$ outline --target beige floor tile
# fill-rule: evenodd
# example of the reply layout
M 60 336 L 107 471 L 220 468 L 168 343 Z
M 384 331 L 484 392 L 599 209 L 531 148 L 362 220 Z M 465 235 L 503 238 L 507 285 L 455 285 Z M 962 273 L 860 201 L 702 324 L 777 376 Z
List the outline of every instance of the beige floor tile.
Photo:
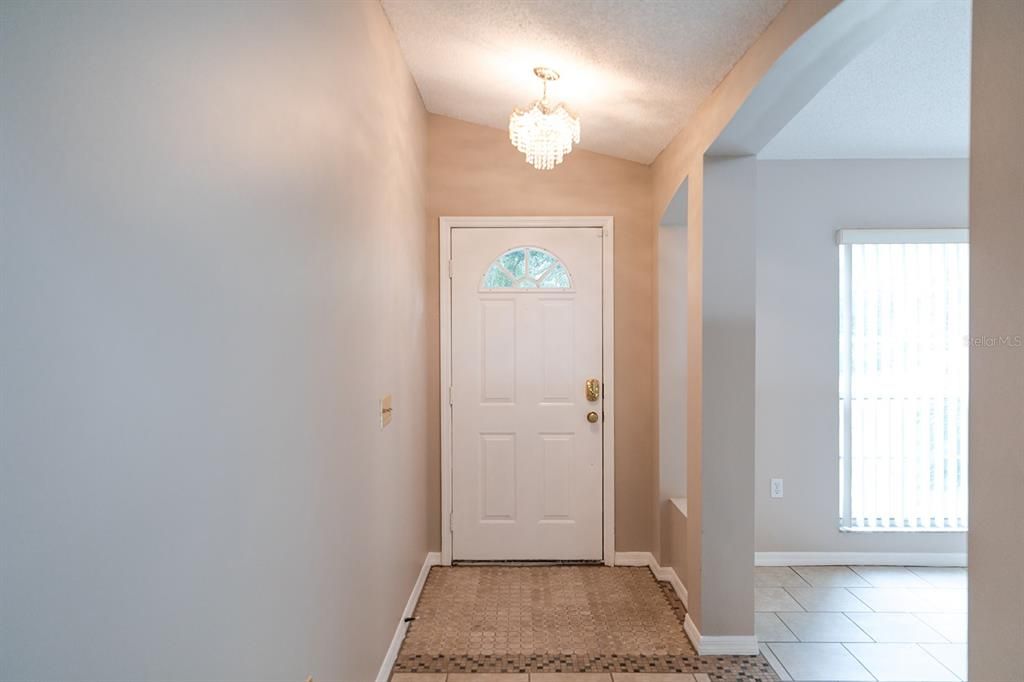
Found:
M 798 566 L 793 568 L 811 587 L 866 587 L 870 584 L 846 566 Z
M 815 613 L 784 613 L 778 614 L 783 623 L 792 631 L 801 642 L 871 642 L 871 638 L 843 613 L 817 612 Z
M 829 681 L 842 680 L 848 682 L 875 682 L 873 677 L 842 644 L 828 643 L 776 643 L 768 646 L 795 681 Z
M 967 569 L 960 567 L 910 567 L 910 570 L 933 586 L 939 588 L 967 589 Z
M 894 566 L 856 566 L 851 569 L 874 587 L 927 588 L 932 586 L 917 574 L 904 567 Z
M 955 643 L 967 643 L 967 615 L 963 613 L 916 613 L 916 617 L 943 636 L 947 641 Z
M 796 635 L 791 631 L 786 626 L 776 613 L 770 612 L 755 612 L 755 633 L 759 642 L 787 642 L 798 641 Z
M 446 682 L 447 673 L 394 673 L 391 678 L 391 682 Z
M 787 592 L 807 611 L 839 612 L 852 612 L 871 611 L 872 609 L 853 594 L 853 590 L 859 589 L 852 587 L 849 591 L 845 588 L 786 588 Z
M 612 673 L 611 678 L 616 682 L 694 682 L 695 678 L 688 673 Z
M 763 587 L 761 588 L 755 588 L 755 611 L 764 612 L 793 611 L 802 611 L 802 608 L 784 588 Z
M 529 674 L 523 673 L 449 673 L 447 677 L 448 682 L 529 682 Z
M 612 682 L 612 675 L 609 673 L 530 673 L 530 682 Z
M 755 568 L 755 587 L 795 587 L 808 586 L 808 583 L 795 572 L 792 568 L 784 566 L 760 566 Z
M 912 614 L 892 613 L 850 613 L 846 615 L 872 638 L 875 642 L 888 643 L 942 642 L 946 639 L 938 632 Z
M 966 590 L 955 590 L 931 588 L 923 589 L 879 588 L 850 588 L 850 592 L 877 612 L 924 613 L 951 613 L 966 612 L 967 603 Z
M 869 644 L 851 644 L 844 645 L 857 659 L 865 667 L 881 682 L 957 682 L 957 677 L 948 669 L 916 644 L 877 643 Z
M 921 644 L 922 648 L 924 649 L 958 677 L 961 680 L 967 680 L 967 644 L 943 643 L 935 644 Z

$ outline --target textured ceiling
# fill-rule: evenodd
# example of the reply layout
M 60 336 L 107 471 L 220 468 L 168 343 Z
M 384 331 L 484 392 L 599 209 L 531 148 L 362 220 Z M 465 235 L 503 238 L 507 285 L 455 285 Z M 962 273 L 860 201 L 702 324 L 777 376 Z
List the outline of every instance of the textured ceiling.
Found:
M 764 148 L 758 157 L 771 159 L 832 158 L 966 158 L 969 154 L 970 80 L 970 0 L 941 0 L 919 3 L 920 8 L 850 62 Z
M 581 116 L 583 148 L 644 163 L 651 163 L 783 6 L 785 0 L 431 0 L 383 0 L 383 5 L 428 111 L 497 128 L 506 128 L 512 107 L 522 106 L 539 97 L 541 84 L 532 74 L 533 66 L 544 65 L 557 69 L 563 77 L 550 89 L 551 99 L 562 100 Z

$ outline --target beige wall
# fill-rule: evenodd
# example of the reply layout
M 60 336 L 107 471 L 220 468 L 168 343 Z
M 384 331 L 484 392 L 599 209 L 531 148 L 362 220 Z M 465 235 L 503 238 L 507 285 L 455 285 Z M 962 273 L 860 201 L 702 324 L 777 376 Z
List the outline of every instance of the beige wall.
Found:
M 439 216 L 538 215 L 612 215 L 615 220 L 615 324 L 616 550 L 621 551 L 649 551 L 654 541 L 655 450 L 654 387 L 653 380 L 655 348 L 654 253 L 655 222 L 651 212 L 651 170 L 647 166 L 577 149 L 552 171 L 535 171 L 509 143 L 507 132 L 431 114 L 429 118 L 428 189 L 427 212 L 430 253 L 437 253 Z M 437 314 L 437 262 L 435 258 L 428 273 L 431 320 L 428 336 L 432 360 L 430 406 L 433 423 L 439 422 L 439 362 Z M 440 544 L 439 438 L 433 425 L 430 476 L 431 539 L 437 549 Z
M 371 680 L 377 672 L 434 534 L 428 536 L 428 479 L 437 463 L 428 435 L 437 417 L 426 409 L 436 330 L 427 266 L 436 250 L 425 221 L 426 114 L 378 2 L 211 2 L 0 3 L 0 245 L 1 485 L 0 676 L 7 679 L 255 680 Z M 392 392 L 396 419 L 384 432 L 377 427 L 377 397 Z
M 1024 130 L 1020 124 L 1024 118 L 1024 3 L 994 0 L 975 0 L 973 8 L 973 33 L 970 192 L 971 258 L 970 324 L 972 341 L 970 362 L 970 529 L 968 538 L 969 564 L 969 676 L 972 682 L 1001 682 L 1024 679 L 1024 470 L 1024 348 L 1020 345 L 1024 332 Z
M 658 397 L 656 415 L 658 422 L 657 464 L 658 496 L 656 500 L 659 525 L 653 550 L 659 561 L 668 565 L 673 539 L 667 522 L 675 509 L 670 499 L 686 497 L 686 347 L 687 289 L 685 285 L 687 236 L 684 203 L 674 224 L 660 224 L 657 233 L 658 308 L 657 319 L 658 362 L 655 375 Z

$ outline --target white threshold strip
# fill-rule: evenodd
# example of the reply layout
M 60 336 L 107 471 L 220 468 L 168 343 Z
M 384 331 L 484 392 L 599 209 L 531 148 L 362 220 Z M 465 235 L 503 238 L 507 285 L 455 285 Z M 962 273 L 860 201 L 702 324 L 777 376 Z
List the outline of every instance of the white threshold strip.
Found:
M 408 628 L 407 618 L 411 618 L 417 604 L 428 574 L 431 568 L 441 564 L 441 552 L 430 552 L 426 556 L 405 608 L 383 662 L 376 677 L 376 682 L 387 682 L 390 678 L 393 666 L 396 660 Z
M 941 553 L 909 552 L 898 553 L 888 552 L 755 552 L 754 566 L 799 566 L 832 565 L 899 566 L 967 567 L 967 553 Z
M 702 635 L 687 612 L 684 622 L 684 630 L 696 649 L 699 655 L 755 655 L 759 654 L 756 636 L 714 636 Z M 672 567 L 661 567 L 651 552 L 616 552 L 615 557 L 615 566 L 647 566 L 658 580 L 669 581 L 684 606 L 688 609 L 688 594 L 686 588 Z

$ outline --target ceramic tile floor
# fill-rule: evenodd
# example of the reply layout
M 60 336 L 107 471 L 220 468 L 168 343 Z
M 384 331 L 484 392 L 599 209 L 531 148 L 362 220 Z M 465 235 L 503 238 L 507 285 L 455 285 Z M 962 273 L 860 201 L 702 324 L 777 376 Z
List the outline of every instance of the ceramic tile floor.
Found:
M 965 568 L 804 566 L 798 567 L 755 567 L 755 626 L 762 652 L 783 680 L 843 682 L 954 682 L 966 680 L 966 598 L 967 576 Z

